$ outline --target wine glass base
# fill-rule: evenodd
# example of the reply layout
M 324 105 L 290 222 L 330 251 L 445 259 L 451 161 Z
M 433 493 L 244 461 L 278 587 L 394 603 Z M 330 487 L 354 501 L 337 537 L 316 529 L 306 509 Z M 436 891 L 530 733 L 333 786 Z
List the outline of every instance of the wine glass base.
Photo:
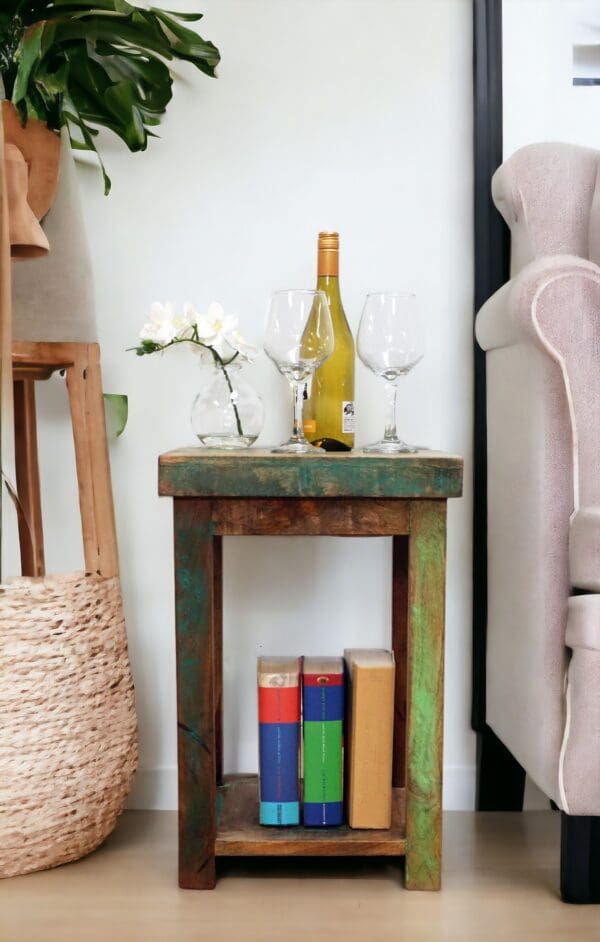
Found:
M 363 452 L 369 454 L 389 454 L 412 453 L 416 453 L 418 449 L 398 439 L 394 440 L 383 440 L 363 447 Z
M 309 455 L 322 455 L 323 453 L 321 449 L 312 445 L 307 441 L 300 441 L 293 439 L 275 448 L 271 449 L 271 453 L 276 454 Z

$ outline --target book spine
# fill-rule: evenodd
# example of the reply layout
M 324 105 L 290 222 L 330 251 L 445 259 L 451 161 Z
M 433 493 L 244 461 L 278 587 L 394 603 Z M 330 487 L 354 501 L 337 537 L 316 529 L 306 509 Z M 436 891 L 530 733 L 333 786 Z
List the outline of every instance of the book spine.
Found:
M 355 651 L 346 651 L 347 675 L 347 713 L 346 724 L 347 766 L 346 789 L 347 821 L 350 828 L 367 829 L 387 829 L 391 827 L 392 807 L 392 776 L 395 666 L 392 653 L 384 651 Z M 370 653 L 381 654 L 376 663 L 364 656 Z
M 343 727 L 344 705 L 344 673 L 318 674 L 304 673 L 303 678 L 303 730 L 304 754 L 303 822 L 307 826 L 337 826 L 343 824 Z
M 259 681 L 259 756 L 260 778 L 260 824 L 282 826 L 299 824 L 299 771 L 298 762 L 300 730 L 300 689 L 298 683 L 294 686 L 262 686 Z

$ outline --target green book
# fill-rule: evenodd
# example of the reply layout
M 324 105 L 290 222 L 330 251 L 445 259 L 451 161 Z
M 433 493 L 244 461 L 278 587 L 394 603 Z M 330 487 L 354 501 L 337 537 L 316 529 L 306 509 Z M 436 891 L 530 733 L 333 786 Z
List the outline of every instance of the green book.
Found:
M 343 727 L 344 705 L 344 668 L 342 658 L 304 658 L 302 678 L 303 706 L 304 783 L 303 790 L 303 822 L 305 826 L 327 827 L 340 825 L 343 821 Z

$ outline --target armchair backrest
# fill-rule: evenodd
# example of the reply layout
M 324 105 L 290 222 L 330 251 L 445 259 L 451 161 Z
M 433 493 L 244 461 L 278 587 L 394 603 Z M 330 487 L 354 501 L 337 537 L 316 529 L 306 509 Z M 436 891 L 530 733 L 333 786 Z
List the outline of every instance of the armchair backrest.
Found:
M 600 188 L 598 181 L 600 162 L 600 151 L 563 143 L 539 143 L 525 146 L 508 158 L 496 172 L 492 181 L 492 194 L 494 202 L 511 230 L 511 272 L 513 276 L 532 260 L 548 255 L 569 254 L 600 263 Z
M 600 422 L 600 152 L 566 144 L 541 143 L 524 147 L 506 160 L 493 179 L 493 199 L 512 231 L 512 278 L 485 305 L 478 319 L 478 334 L 487 352 L 488 530 L 487 722 L 536 783 L 569 814 L 600 814 L 600 751 L 597 715 L 600 674 L 600 647 L 596 641 L 600 587 Z M 584 603 L 573 597 L 573 588 L 589 590 Z M 566 646 L 574 648 L 571 663 Z

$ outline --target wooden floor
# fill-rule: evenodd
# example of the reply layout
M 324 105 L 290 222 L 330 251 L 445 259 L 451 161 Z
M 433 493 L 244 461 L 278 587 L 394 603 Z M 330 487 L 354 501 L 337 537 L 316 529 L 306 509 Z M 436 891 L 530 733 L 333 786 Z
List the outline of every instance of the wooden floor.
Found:
M 235 859 L 219 861 L 220 882 L 213 892 L 180 891 L 176 884 L 176 814 L 168 812 L 127 812 L 106 845 L 86 859 L 59 869 L 0 882 L 0 942 L 183 942 L 205 940 L 234 942 L 315 942 L 337 940 L 345 942 L 454 942 L 508 942 L 555 942 L 600 940 L 600 906 L 578 907 L 561 904 L 558 898 L 559 814 L 533 811 L 522 815 L 454 813 L 445 814 L 444 888 L 440 894 L 406 892 L 402 886 L 400 864 L 393 860 L 341 860 Z

